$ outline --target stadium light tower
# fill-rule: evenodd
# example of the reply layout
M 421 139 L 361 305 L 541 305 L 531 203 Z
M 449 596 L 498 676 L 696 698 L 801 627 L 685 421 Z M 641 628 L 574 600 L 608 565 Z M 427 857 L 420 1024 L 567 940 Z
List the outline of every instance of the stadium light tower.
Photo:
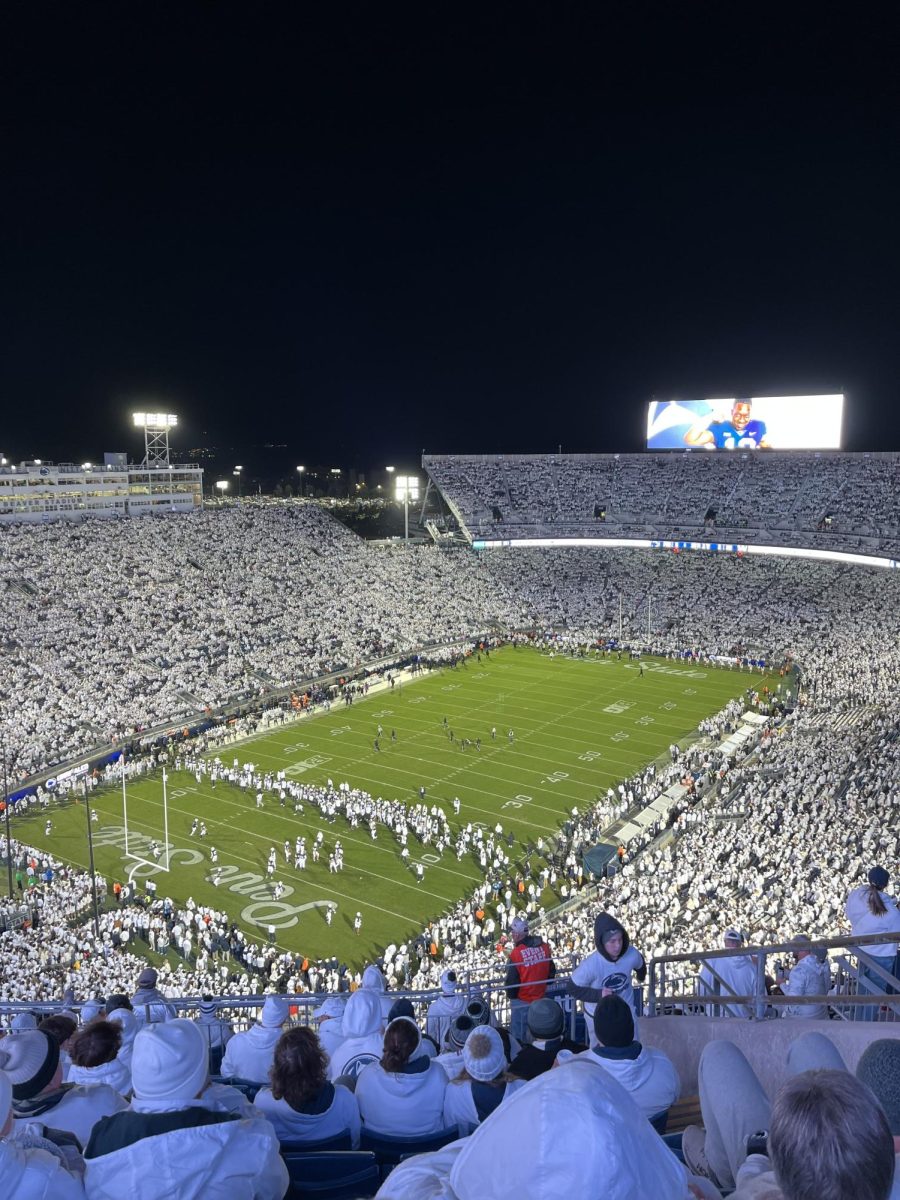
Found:
M 214 484 L 219 493 L 220 501 L 223 501 L 229 487 L 229 480 L 219 480 Z
M 169 429 L 177 426 L 178 420 L 177 415 L 155 412 L 136 412 L 132 414 L 134 426 L 144 429 L 145 445 L 145 456 L 142 465 L 149 467 L 161 466 L 166 467 L 170 466 L 169 455 Z
M 242 494 L 242 477 L 243 465 L 237 465 L 232 474 L 237 478 L 238 496 L 238 500 L 240 501 Z
M 408 514 L 409 512 L 409 500 L 418 500 L 419 494 L 419 479 L 415 476 L 397 475 L 395 481 L 395 494 L 398 502 L 402 501 L 404 506 L 404 540 L 408 542 L 409 526 Z
M 306 469 L 304 465 L 298 465 L 296 468 L 299 478 L 300 498 L 303 498 L 304 492 L 304 483 L 303 476 Z

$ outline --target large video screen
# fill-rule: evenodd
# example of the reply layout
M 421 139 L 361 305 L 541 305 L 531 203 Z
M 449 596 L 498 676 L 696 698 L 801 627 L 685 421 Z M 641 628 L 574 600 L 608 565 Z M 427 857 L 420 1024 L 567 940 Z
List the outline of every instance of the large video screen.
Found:
M 844 394 L 826 395 L 713 398 L 701 400 L 652 401 L 649 405 L 647 428 L 647 450 L 684 450 L 690 448 L 716 450 L 757 450 L 840 449 Z

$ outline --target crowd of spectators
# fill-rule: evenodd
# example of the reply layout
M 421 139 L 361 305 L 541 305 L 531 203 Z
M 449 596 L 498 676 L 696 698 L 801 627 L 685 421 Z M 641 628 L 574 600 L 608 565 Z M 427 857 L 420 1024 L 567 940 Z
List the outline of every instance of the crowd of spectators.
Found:
M 740 452 L 713 454 L 698 451 L 679 454 L 595 455 L 425 456 L 424 465 L 472 536 L 493 538 L 607 536 L 627 531 L 632 536 L 727 540 L 827 547 L 895 555 L 900 542 L 900 513 L 896 485 L 899 461 L 897 454 L 769 453 Z
M 89 1036 L 66 1036 L 57 1052 L 25 1012 L 0 1050 L 0 1180 L 44 1179 L 54 1196 L 105 1196 L 127 1179 L 134 1194 L 196 1154 L 198 1192 L 256 1163 L 258 1195 L 282 1196 L 288 1182 L 277 1153 L 279 1136 L 316 1135 L 339 1124 L 357 1145 L 361 1129 L 398 1133 L 455 1124 L 472 1138 L 392 1175 L 384 1195 L 412 1195 L 424 1179 L 456 1188 L 474 1162 L 485 1172 L 493 1139 L 548 1095 L 580 1098 L 582 1118 L 595 1132 L 624 1121 L 631 1137 L 644 1136 L 635 1114 L 678 1087 L 602 989 L 603 973 L 576 972 L 571 995 L 586 1002 L 591 1050 L 557 1045 L 564 1029 L 535 994 L 510 1035 L 478 996 L 478 983 L 498 974 L 516 945 L 548 946 L 561 969 L 633 953 L 627 974 L 657 953 L 794 939 L 795 973 L 816 972 L 815 987 L 829 983 L 828 966 L 809 954 L 804 939 L 844 934 L 867 919 L 845 907 L 850 889 L 880 890 L 900 859 L 895 797 L 900 779 L 900 724 L 893 702 L 900 671 L 900 589 L 894 573 L 816 563 L 635 552 L 497 551 L 485 557 L 366 547 L 307 505 L 129 525 L 126 544 L 114 525 L 10 531 L 2 546 L 10 671 L 2 699 L 19 775 L 90 743 L 90 729 L 107 738 L 223 700 L 434 640 L 461 638 L 499 617 L 511 627 L 566 630 L 563 651 L 618 634 L 664 655 L 690 651 L 715 661 L 760 656 L 800 665 L 788 711 L 770 715 L 741 749 L 722 749 L 744 715 L 739 701 L 707 721 L 694 748 L 622 782 L 528 854 L 538 882 L 568 888 L 574 903 L 548 914 L 526 869 L 516 889 L 498 831 L 482 885 L 408 945 L 385 947 L 380 963 L 355 976 L 334 962 L 302 965 L 275 947 L 253 944 L 221 911 L 126 894 L 92 926 L 90 880 L 26 845 L 14 845 L 16 871 L 34 876 L 20 898 L 32 911 L 27 926 L 0 934 L 7 1001 L 66 1000 Z M 634 840 L 612 878 L 592 879 L 581 869 L 581 850 L 681 784 L 685 792 Z M 728 1135 L 715 1144 L 717 1103 L 707 1113 L 707 1143 L 693 1148 L 692 1196 L 715 1183 L 757 1191 Z M 230 1038 L 239 998 L 262 993 L 329 993 L 317 1009 L 319 1035 L 291 1026 L 286 1003 L 270 994 L 251 1029 Z M 688 1178 L 648 1144 L 645 1165 L 658 1195 L 687 1196 Z M 772 1182 L 789 1196 L 788 1128 L 775 1120 L 797 1097 L 789 1089 L 773 1117 Z M 266 1084 L 259 1105 L 206 1078 L 214 1036 L 224 1071 Z M 400 986 L 441 992 L 426 1022 L 390 994 Z M 556 1166 L 559 1146 L 537 1122 L 529 1154 Z M 141 948 L 179 949 L 181 965 L 148 972 Z M 174 1019 L 180 996 L 212 995 L 194 1024 Z M 50 1108 L 78 1140 L 82 1151 L 46 1137 Z M 242 731 L 292 715 L 284 709 L 245 719 Z M 742 468 L 731 468 L 733 497 L 750 494 Z M 125 1149 L 131 1139 L 163 1148 L 156 1157 Z M 800 513 L 808 487 L 794 479 L 791 505 Z M 353 791 L 340 803 L 366 806 L 368 798 Z M 184 571 L 197 571 L 198 588 L 183 588 Z M 870 491 L 880 519 L 896 519 Z M 597 908 L 614 915 L 598 934 Z M 757 1117 L 749 1100 L 741 1120 Z

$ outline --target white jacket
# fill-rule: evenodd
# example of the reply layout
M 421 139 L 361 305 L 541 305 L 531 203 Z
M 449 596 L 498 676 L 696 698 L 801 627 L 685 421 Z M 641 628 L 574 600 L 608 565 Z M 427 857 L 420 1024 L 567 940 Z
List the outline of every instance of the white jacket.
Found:
M 795 964 L 787 980 L 781 985 L 784 995 L 798 996 L 827 994 L 831 988 L 830 972 L 827 964 L 819 962 L 813 954 L 807 954 Z M 808 1019 L 827 1019 L 828 1013 L 827 1004 L 809 1005 L 783 1006 L 782 1012 L 785 1017 Z
M 282 1034 L 282 1028 L 269 1028 L 256 1024 L 247 1031 L 235 1034 L 228 1043 L 222 1061 L 220 1071 L 222 1076 L 261 1082 L 267 1081 L 274 1056 L 274 1049 Z
M 879 893 L 887 909 L 887 913 L 879 917 L 870 911 L 867 900 L 869 889 L 867 885 L 853 890 L 848 897 L 846 905 L 846 915 L 851 924 L 852 934 L 861 936 L 869 934 L 900 934 L 900 908 L 896 899 L 883 891 Z M 897 954 L 898 944 L 896 936 L 893 941 L 861 947 L 861 949 L 875 957 L 892 957 Z
M 713 968 L 734 995 L 753 995 L 756 987 L 756 965 L 749 956 L 736 956 L 710 960 L 709 966 Z M 698 991 L 702 994 L 716 995 L 721 994 L 723 1002 L 729 993 L 724 989 L 720 989 L 709 968 L 705 966 L 700 971 Z M 752 1014 L 751 1005 L 735 1004 L 729 1005 L 722 1003 L 720 1010 L 724 1016 L 749 1018 Z M 705 1009 L 708 1015 L 712 1015 L 713 1009 L 711 1006 Z
M 226 1120 L 221 1123 L 177 1130 L 146 1137 L 108 1153 L 86 1159 L 85 1189 L 88 1200 L 204 1200 L 282 1200 L 289 1185 L 289 1178 L 274 1131 L 267 1120 Z M 139 1120 L 146 1114 L 124 1114 Z
M 669 1109 L 680 1094 L 680 1079 L 674 1066 L 665 1053 L 654 1048 L 642 1046 L 636 1059 L 605 1057 L 604 1047 L 595 1047 L 579 1057 L 598 1066 L 614 1078 L 628 1093 L 647 1118 Z
M 110 1116 L 127 1108 L 127 1101 L 117 1092 L 107 1085 L 100 1084 L 92 1087 L 77 1086 L 68 1088 L 60 1095 L 55 1093 L 29 1101 L 15 1103 L 13 1111 L 16 1125 L 37 1124 L 75 1134 L 83 1148 L 87 1146 L 94 1125 L 103 1117 Z
M 419 1058 L 413 1064 L 427 1063 L 427 1068 L 411 1073 L 386 1072 L 378 1062 L 366 1066 L 358 1076 L 355 1094 L 363 1124 L 375 1132 L 391 1136 L 414 1136 L 438 1131 L 443 1128 L 444 1099 L 448 1083 L 444 1070 L 431 1059 Z
M 381 1007 L 382 1016 L 386 1022 L 397 996 L 388 994 L 387 983 L 382 971 L 375 965 L 368 965 L 363 972 L 361 988 L 372 991 L 378 996 Z
M 350 1134 L 352 1149 L 359 1149 L 361 1123 L 359 1109 L 354 1093 L 341 1085 L 335 1085 L 332 1104 L 322 1113 L 302 1113 L 292 1108 L 285 1099 L 275 1100 L 270 1088 L 262 1088 L 255 1098 L 254 1106 L 271 1122 L 280 1141 L 299 1141 L 314 1142 L 337 1136 L 346 1132 Z
M 453 1020 L 464 1012 L 467 1004 L 466 995 L 459 993 L 448 994 L 444 993 L 429 1005 L 426 1020 L 426 1034 L 433 1039 L 438 1047 L 439 1052 L 443 1050 L 446 1034 Z
M 69 1069 L 68 1082 L 88 1087 L 106 1084 L 125 1097 L 130 1096 L 132 1089 L 132 1081 L 130 1067 L 118 1057 L 109 1062 L 95 1067 L 82 1067 L 72 1064 Z M 52 1126 L 53 1122 L 44 1122 Z
M 81 1181 L 66 1170 L 58 1159 L 46 1151 L 38 1149 L 25 1149 L 12 1142 L 0 1140 L 0 1196 L 8 1197 L 12 1200 L 84 1200 L 84 1189 Z
M 460 1137 L 467 1137 L 481 1122 L 472 1095 L 472 1082 L 467 1080 L 461 1083 L 448 1083 L 445 1095 L 443 1114 L 443 1124 L 444 1128 L 458 1127 Z M 525 1085 L 524 1079 L 507 1082 L 501 1104 L 505 1104 L 515 1092 Z
M 689 1200 L 688 1174 L 616 1080 L 579 1056 L 562 1067 L 545 1073 L 521 1088 L 470 1136 L 434 1153 L 414 1156 L 394 1169 L 378 1193 L 379 1200 L 557 1200 L 567 1197 L 602 1196 L 604 1200 Z M 715 1198 L 719 1192 L 707 1187 L 704 1194 Z
M 369 1064 L 380 1060 L 383 1050 L 383 1035 L 384 1027 L 379 996 L 370 989 L 360 989 L 350 996 L 341 1019 L 342 1041 L 331 1052 L 328 1070 L 329 1079 L 334 1080 L 343 1075 L 355 1077 Z

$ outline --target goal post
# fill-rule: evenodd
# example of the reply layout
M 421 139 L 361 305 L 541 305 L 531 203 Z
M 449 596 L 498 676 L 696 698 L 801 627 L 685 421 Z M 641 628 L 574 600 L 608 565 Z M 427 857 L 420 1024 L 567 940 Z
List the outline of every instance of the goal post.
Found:
M 128 810 L 127 765 L 124 748 L 121 754 L 123 820 L 125 842 L 124 849 L 124 858 L 153 869 L 151 873 L 170 872 L 170 856 L 171 848 L 168 829 L 168 804 L 167 791 L 168 773 L 166 769 L 162 768 L 162 838 L 159 844 L 161 852 L 159 859 L 153 858 L 149 848 L 156 839 L 134 828 L 129 828 Z

